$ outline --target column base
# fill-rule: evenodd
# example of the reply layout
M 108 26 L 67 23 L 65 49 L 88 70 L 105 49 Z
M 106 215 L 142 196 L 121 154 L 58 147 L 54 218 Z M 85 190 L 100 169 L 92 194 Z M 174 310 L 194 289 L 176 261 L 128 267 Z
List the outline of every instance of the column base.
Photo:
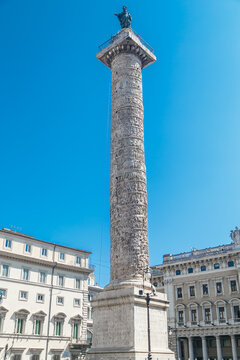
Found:
M 87 355 L 87 360 L 145 360 L 148 356 L 148 340 L 146 295 L 139 295 L 140 288 L 137 286 L 126 287 L 113 290 L 106 289 L 98 294 L 92 303 L 93 309 L 93 344 Z M 150 304 L 150 319 L 151 351 L 153 360 L 174 360 L 174 353 L 168 347 L 167 309 L 168 307 L 168 302 L 165 294 L 158 293 L 156 296 L 151 297 Z

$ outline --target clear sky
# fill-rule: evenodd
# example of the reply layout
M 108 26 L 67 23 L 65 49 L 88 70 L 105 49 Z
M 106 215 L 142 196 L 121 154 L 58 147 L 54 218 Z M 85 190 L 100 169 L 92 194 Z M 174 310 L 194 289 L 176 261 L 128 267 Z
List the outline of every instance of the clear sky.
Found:
M 145 143 L 148 186 L 150 265 L 161 264 L 163 254 L 187 251 L 194 247 L 202 248 L 230 242 L 229 231 L 240 224 L 240 158 L 240 0 L 128 0 L 126 4 L 121 1 L 99 0 L 86 1 L 74 0 L 0 0 L 0 130 L 1 140 L 0 155 L 1 165 L 0 188 L 0 227 L 11 227 L 41 239 L 93 251 L 91 262 L 96 265 L 96 279 L 102 286 L 109 282 L 109 250 L 110 246 L 109 225 L 110 119 L 110 70 L 95 59 L 99 45 L 107 40 L 121 28 L 113 13 L 121 11 L 122 5 L 127 5 L 133 18 L 132 26 L 153 48 L 158 60 L 143 71 Z

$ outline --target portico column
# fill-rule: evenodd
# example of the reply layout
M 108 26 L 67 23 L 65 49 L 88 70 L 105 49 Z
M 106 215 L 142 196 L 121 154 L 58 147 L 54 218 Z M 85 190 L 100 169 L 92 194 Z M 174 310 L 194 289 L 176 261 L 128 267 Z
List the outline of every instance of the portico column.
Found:
M 218 360 L 222 360 L 222 352 L 221 345 L 220 336 L 217 335 L 216 338 L 217 354 Z
M 236 340 L 235 335 L 231 335 L 232 352 L 233 360 L 237 360 L 238 358 L 237 353 Z
M 181 352 L 181 347 L 180 338 L 177 338 L 177 359 L 181 360 L 182 359 Z
M 188 338 L 189 352 L 189 358 L 190 360 L 194 360 L 194 351 L 193 346 L 192 337 L 190 337 Z
M 204 335 L 202 338 L 202 346 L 203 360 L 208 360 L 208 356 L 207 345 L 206 337 Z

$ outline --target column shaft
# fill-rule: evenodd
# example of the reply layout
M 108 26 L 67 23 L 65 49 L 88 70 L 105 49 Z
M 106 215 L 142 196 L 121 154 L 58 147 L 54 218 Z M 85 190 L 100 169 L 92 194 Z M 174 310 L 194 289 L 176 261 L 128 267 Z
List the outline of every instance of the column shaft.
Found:
M 194 353 L 193 344 L 192 337 L 190 337 L 188 338 L 189 350 L 189 358 L 190 360 L 194 360 Z
M 216 336 L 216 340 L 217 354 L 218 360 L 222 360 L 222 352 L 221 345 L 220 336 Z
M 238 359 L 237 352 L 236 340 L 235 335 L 231 335 L 231 339 L 232 351 L 233 360 L 237 360 Z
M 202 346 L 203 360 L 208 360 L 208 356 L 207 343 L 206 338 L 204 335 L 202 338 Z

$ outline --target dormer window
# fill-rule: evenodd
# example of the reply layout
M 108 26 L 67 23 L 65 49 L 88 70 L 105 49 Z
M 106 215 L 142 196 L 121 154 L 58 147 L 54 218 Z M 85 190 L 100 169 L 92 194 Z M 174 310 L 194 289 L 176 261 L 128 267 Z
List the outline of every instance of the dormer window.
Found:
M 10 239 L 6 239 L 5 242 L 5 248 L 11 249 L 12 241 Z
M 31 253 L 31 245 L 30 244 L 26 244 L 25 247 L 25 252 L 27 253 Z
M 47 256 L 47 249 L 46 248 L 42 248 L 42 256 L 48 257 Z

